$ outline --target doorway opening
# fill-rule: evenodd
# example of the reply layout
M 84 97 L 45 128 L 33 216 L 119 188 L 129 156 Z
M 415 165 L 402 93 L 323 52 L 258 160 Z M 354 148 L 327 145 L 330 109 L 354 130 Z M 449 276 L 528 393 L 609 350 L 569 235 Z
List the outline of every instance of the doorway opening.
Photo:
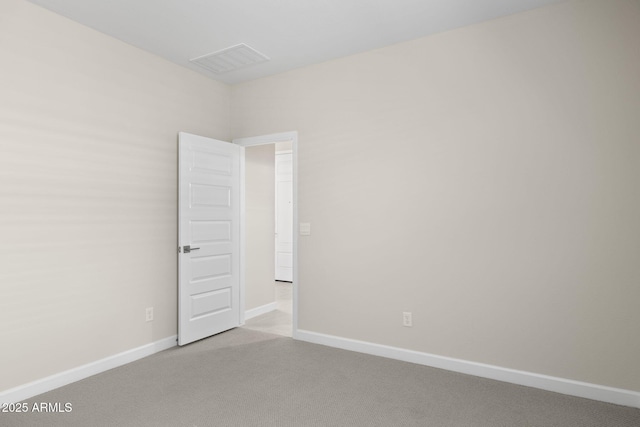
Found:
M 233 143 L 245 147 L 245 215 L 244 238 L 246 250 L 244 256 L 244 277 L 243 296 L 246 309 L 243 327 L 281 335 L 296 337 L 297 323 L 297 234 L 294 229 L 297 222 L 297 132 L 282 133 L 234 140 Z

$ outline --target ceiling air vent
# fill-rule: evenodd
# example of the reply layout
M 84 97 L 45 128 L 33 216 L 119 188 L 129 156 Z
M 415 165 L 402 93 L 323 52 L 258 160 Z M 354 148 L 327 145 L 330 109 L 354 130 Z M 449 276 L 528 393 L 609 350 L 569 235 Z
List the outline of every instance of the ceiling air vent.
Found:
M 247 45 L 243 43 L 225 49 L 191 59 L 191 62 L 217 74 L 222 74 L 262 62 L 268 61 L 270 58 Z

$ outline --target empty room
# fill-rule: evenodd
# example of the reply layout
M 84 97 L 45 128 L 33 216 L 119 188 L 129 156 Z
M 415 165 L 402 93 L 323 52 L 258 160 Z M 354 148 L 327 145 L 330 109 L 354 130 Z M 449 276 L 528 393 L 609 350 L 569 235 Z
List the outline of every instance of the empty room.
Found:
M 109 0 L 0 0 L 0 381 L 0 426 L 23 426 L 640 426 L 640 397 L 640 1 L 636 0 Z M 277 222 L 287 206 L 287 226 Z

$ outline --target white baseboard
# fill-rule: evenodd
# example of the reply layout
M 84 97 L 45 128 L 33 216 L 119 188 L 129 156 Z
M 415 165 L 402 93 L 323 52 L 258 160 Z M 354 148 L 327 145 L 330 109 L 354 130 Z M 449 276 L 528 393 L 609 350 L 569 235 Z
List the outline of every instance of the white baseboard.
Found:
M 176 335 L 136 348 L 87 364 L 38 380 L 10 389 L 0 392 L 0 403 L 15 403 L 86 378 L 111 369 L 118 367 L 177 345 Z
M 298 329 L 295 338 L 299 340 L 357 352 L 379 356 L 428 366 L 471 375 L 555 392 L 590 399 L 621 405 L 640 408 L 640 392 L 615 388 L 517 370 L 425 353 L 394 347 L 355 340 Z
M 263 314 L 273 311 L 277 309 L 277 302 L 274 301 L 270 303 L 245 311 L 245 321 Z

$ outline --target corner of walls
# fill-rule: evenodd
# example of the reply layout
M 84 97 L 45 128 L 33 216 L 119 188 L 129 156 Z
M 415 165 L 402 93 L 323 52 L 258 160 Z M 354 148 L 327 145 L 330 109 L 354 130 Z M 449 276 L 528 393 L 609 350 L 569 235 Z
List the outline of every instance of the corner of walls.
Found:
M 0 210 L 0 234 L 13 244 L 0 248 L 3 267 L 0 271 L 0 342 L 11 344 L 3 347 L 0 371 L 0 390 L 12 390 L 119 354 L 167 340 L 176 334 L 177 304 L 177 132 L 186 131 L 222 139 L 230 136 L 230 91 L 229 87 L 60 16 L 24 0 L 1 1 L 0 67 L 3 81 L 0 134 L 2 183 L 0 194 L 2 205 L 11 208 Z M 145 308 L 154 307 L 155 320 L 145 323 Z
M 636 370 L 640 352 L 636 337 L 640 315 L 633 302 L 640 300 L 640 272 L 634 256 L 640 236 L 640 200 L 634 187 L 640 176 L 633 162 L 639 155 L 632 136 L 640 133 L 636 112 L 640 110 L 640 58 L 636 44 L 640 37 L 640 10 L 635 2 L 588 0 L 559 4 L 237 85 L 232 90 L 234 136 L 259 135 L 286 129 L 299 130 L 300 219 L 313 224 L 313 235 L 300 239 L 299 290 L 300 326 L 303 330 L 509 368 L 635 392 L 640 391 Z M 414 325 L 410 331 L 401 328 L 401 312 L 413 311 Z

